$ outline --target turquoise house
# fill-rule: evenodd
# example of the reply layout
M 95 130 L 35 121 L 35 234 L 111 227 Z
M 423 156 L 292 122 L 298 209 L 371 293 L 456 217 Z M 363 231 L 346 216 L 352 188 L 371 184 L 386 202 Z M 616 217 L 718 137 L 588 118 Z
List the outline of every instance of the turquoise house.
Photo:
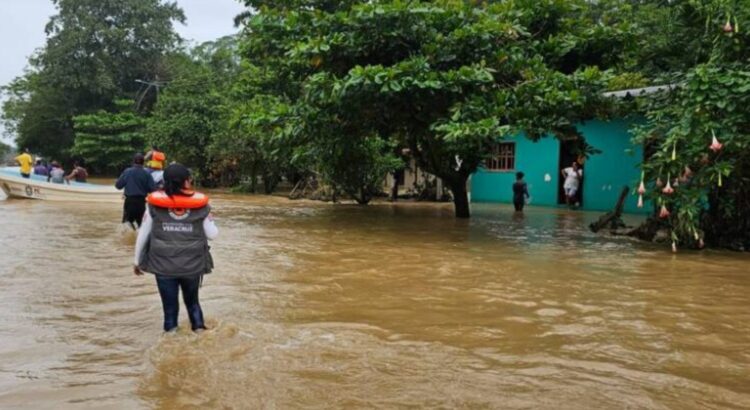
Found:
M 562 206 L 566 203 L 562 191 L 563 179 L 560 171 L 578 159 L 580 142 L 576 140 L 564 141 L 551 137 L 543 138 L 536 143 L 521 135 L 504 140 L 496 146 L 494 156 L 471 177 L 471 202 L 489 202 L 512 203 L 512 186 L 517 171 L 524 172 L 530 195 L 532 206 Z M 640 177 L 639 165 L 643 157 L 642 146 L 632 144 L 629 129 L 633 121 L 624 120 L 602 121 L 588 121 L 578 127 L 587 144 L 602 152 L 590 156 L 583 165 L 583 179 L 579 194 L 581 209 L 596 211 L 609 211 L 614 207 L 623 186 L 632 187 L 625 204 L 625 213 L 648 213 L 651 207 L 637 208 L 637 196 L 634 192 Z

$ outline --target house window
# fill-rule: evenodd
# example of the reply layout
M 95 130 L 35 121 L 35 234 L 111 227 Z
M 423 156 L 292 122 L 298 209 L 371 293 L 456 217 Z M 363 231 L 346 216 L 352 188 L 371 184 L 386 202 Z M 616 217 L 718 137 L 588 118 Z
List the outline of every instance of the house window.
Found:
M 515 143 L 513 142 L 497 143 L 493 148 L 491 157 L 487 159 L 485 165 L 486 169 L 493 171 L 510 171 L 515 169 Z

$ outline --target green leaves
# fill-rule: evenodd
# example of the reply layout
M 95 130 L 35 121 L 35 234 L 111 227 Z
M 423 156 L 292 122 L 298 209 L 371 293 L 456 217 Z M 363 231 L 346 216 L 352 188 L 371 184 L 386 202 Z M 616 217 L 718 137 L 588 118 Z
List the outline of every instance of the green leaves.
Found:
M 726 62 L 722 64 L 701 64 L 685 73 L 682 79 L 683 86 L 666 97 L 654 97 L 648 106 L 648 122 L 637 131 L 637 141 L 656 148 L 655 153 L 644 161 L 647 179 L 652 181 L 658 178 L 665 180 L 667 174 L 677 179 L 679 185 L 671 196 L 656 191 L 650 195 L 678 211 L 671 220 L 675 240 L 687 244 L 693 244 L 699 239 L 704 238 L 714 244 L 726 244 L 746 236 L 748 221 L 746 202 L 750 195 L 750 150 L 750 114 L 746 108 L 750 102 L 750 94 L 736 91 L 750 86 L 750 73 L 743 63 Z M 722 148 L 711 149 L 714 134 Z
M 94 171 L 116 173 L 132 159 L 134 153 L 142 151 L 145 144 L 144 131 L 146 120 L 125 107 L 123 111 L 111 113 L 104 111 L 100 111 L 95 114 L 78 116 L 74 118 L 75 138 L 71 153 L 84 159 L 89 169 Z M 133 105 L 128 101 L 123 101 L 121 106 Z
M 247 99 L 277 98 L 289 106 L 282 124 L 272 127 L 260 126 L 258 113 L 245 113 L 263 140 L 287 138 L 291 144 L 308 154 L 310 170 L 354 195 L 357 187 L 375 187 L 386 171 L 397 166 L 390 154 L 407 147 L 422 168 L 444 179 L 463 196 L 465 180 L 489 154 L 493 143 L 511 131 L 529 130 L 532 138 L 553 132 L 568 133 L 575 122 L 599 113 L 607 105 L 599 104 L 598 91 L 605 88 L 607 75 L 597 67 L 587 67 L 587 61 L 600 62 L 614 60 L 607 38 L 621 39 L 619 26 L 604 29 L 596 24 L 588 1 L 499 2 L 395 1 L 349 2 L 333 9 L 319 3 L 283 2 L 276 6 L 264 3 L 249 20 L 241 49 L 248 69 Z M 258 111 L 273 116 L 271 107 L 258 107 Z M 464 166 L 455 169 L 455 156 L 462 158 Z

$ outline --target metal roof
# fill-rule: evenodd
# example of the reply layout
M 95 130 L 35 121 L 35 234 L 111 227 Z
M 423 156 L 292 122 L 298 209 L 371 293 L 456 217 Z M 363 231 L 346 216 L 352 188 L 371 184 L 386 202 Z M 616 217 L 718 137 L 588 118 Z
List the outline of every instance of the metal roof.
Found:
M 621 98 L 642 96 L 659 92 L 668 91 L 681 87 L 681 84 L 666 84 L 668 85 L 663 85 L 640 88 L 628 89 L 602 93 L 606 97 L 614 97 Z

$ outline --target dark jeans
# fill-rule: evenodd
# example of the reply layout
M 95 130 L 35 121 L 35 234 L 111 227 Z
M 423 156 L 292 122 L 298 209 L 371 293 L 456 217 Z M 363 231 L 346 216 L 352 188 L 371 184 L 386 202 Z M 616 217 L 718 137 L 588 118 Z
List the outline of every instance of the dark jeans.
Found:
M 139 228 L 140 227 L 146 208 L 146 196 L 127 196 L 124 202 L 123 219 L 122 223 L 128 222 L 134 229 L 136 224 Z
M 164 313 L 164 331 L 170 331 L 178 327 L 179 303 L 179 290 L 182 288 L 183 298 L 191 324 L 192 330 L 205 329 L 203 314 L 199 302 L 199 290 L 201 282 L 201 275 L 190 276 L 186 277 L 169 277 L 161 275 L 155 275 L 162 302 Z
M 524 197 L 514 197 L 513 204 L 514 202 L 515 211 L 519 212 L 524 210 L 523 209 L 525 204 L 525 200 Z

